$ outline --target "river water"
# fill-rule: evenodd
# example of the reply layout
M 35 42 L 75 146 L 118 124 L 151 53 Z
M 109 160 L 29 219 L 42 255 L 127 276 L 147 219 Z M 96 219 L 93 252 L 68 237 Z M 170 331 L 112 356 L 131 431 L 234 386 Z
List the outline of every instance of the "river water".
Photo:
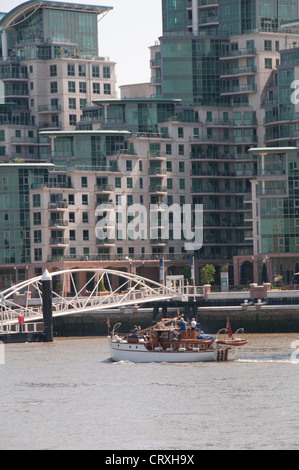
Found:
M 0 394 L 1 398 L 0 419 L 0 449 L 61 450 L 85 449 L 110 450 L 162 450 L 279 449 L 298 449 L 299 422 L 298 418 L 299 406 L 298 394 L 299 386 L 299 334 L 248 335 L 249 343 L 241 351 L 239 358 L 233 362 L 223 363 L 155 364 L 112 363 L 109 359 L 109 352 L 106 338 L 56 338 L 53 343 L 5 344 L 5 363 L 0 366 Z

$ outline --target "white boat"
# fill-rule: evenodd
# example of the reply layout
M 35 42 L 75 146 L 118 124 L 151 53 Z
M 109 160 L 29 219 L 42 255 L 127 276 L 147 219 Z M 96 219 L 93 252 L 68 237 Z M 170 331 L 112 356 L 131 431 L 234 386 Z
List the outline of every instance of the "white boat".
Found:
M 114 327 L 110 336 L 108 336 L 111 358 L 114 362 L 127 361 L 142 363 L 155 362 L 195 362 L 218 361 L 226 361 L 234 359 L 239 348 L 247 344 L 247 340 L 238 336 L 243 330 L 239 329 L 234 336 L 231 332 L 229 321 L 226 327 L 218 332 L 216 336 L 207 335 L 202 332 L 191 328 L 188 324 L 186 330 L 180 330 L 179 323 L 183 319 L 178 317 L 170 319 L 163 319 L 155 325 L 144 330 L 139 330 L 122 337 L 117 333 L 121 324 L 117 323 Z M 224 333 L 223 337 L 220 333 Z

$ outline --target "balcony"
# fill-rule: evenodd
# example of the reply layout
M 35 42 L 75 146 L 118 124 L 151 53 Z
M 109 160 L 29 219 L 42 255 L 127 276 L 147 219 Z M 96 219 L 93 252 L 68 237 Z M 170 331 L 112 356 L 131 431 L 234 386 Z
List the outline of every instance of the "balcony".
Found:
M 68 203 L 65 201 L 58 201 L 56 202 L 50 202 L 48 205 L 48 209 L 51 211 L 63 211 L 68 210 Z
M 250 49 L 246 49 L 234 50 L 224 51 L 222 57 L 220 57 L 220 60 L 225 60 L 234 59 L 241 56 L 244 57 L 251 57 L 256 55 L 256 49 L 254 48 L 248 48 Z
M 4 81 L 9 80 L 18 81 L 18 80 L 22 81 L 30 79 L 29 78 L 28 73 L 24 73 L 15 71 L 10 71 L 8 72 L 0 72 L 0 80 Z
M 156 168 L 149 168 L 148 174 L 151 176 L 161 176 L 161 177 L 166 175 L 166 169 Z
M 57 121 L 55 122 L 40 122 L 39 125 L 39 129 L 42 130 L 53 130 L 62 129 L 62 125 L 61 121 Z
M 252 118 L 253 119 L 218 119 L 206 120 L 205 123 L 208 127 L 218 126 L 225 127 L 236 127 L 257 126 L 258 124 L 257 120 Z
M 56 113 L 61 112 L 61 105 L 40 105 L 42 106 L 38 106 L 38 112 L 41 114 L 45 113 L 43 114 Z
M 150 240 L 150 242 L 151 247 L 152 246 L 159 247 L 163 247 L 167 245 L 168 241 L 169 240 L 158 239 L 154 239 Z
M 65 238 L 50 238 L 49 241 L 49 246 L 54 247 L 65 247 L 69 245 L 69 239 Z
M 97 238 L 96 241 L 96 245 L 104 247 L 111 247 L 115 246 L 116 242 L 116 240 L 114 239 L 107 239 L 109 238 L 101 239 Z
M 246 75 L 252 75 L 256 73 L 256 66 L 251 66 L 245 67 L 239 67 L 231 69 L 226 70 L 221 72 L 220 78 L 226 78 L 239 76 Z
M 158 150 L 156 151 L 149 151 L 147 154 L 148 158 L 151 160 L 166 160 L 166 153 L 164 151 L 160 151 Z
M 149 186 L 149 194 L 160 194 L 162 195 L 167 194 L 167 187 L 165 186 L 160 185 L 156 185 L 154 186 Z
M 98 193 L 105 194 L 109 194 L 114 191 L 114 187 L 115 186 L 106 184 L 103 184 L 99 185 L 95 185 L 94 191 L 96 195 Z
M 4 91 L 4 94 L 5 98 L 24 97 L 28 98 L 29 96 L 29 92 L 28 88 L 20 89 L 14 88 L 10 88 L 6 87 Z
M 50 219 L 49 222 L 49 227 L 52 228 L 58 228 L 65 229 L 69 224 L 69 222 L 65 220 L 60 219 L 54 220 Z
M 223 91 L 219 94 L 222 96 L 234 94 L 253 93 L 257 91 L 257 85 L 255 84 L 243 84 L 245 85 L 234 86 Z

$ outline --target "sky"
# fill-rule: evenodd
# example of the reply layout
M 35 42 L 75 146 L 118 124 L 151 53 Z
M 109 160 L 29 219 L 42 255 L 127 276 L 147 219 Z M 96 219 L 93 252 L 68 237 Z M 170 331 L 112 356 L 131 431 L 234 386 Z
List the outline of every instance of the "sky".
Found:
M 114 8 L 106 16 L 99 21 L 99 55 L 106 57 L 117 63 L 116 67 L 117 83 L 118 86 L 134 83 L 143 83 L 150 81 L 150 69 L 149 64 L 150 58 L 149 47 L 155 44 L 162 32 L 162 15 L 161 8 L 162 0 L 109 0 L 105 1 L 87 0 L 74 0 L 73 3 L 107 6 Z M 7 12 L 25 2 L 18 0 L 0 0 L 0 12 Z M 70 0 L 63 0 L 67 3 L 72 3 Z

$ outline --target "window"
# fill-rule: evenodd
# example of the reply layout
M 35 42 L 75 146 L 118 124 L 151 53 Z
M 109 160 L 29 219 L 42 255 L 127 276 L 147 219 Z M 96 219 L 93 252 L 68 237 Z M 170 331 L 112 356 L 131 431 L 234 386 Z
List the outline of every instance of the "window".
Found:
M 103 78 L 110 78 L 110 67 L 108 66 L 104 66 L 103 69 Z
M 184 136 L 184 129 L 182 127 L 178 127 L 178 138 L 183 138 Z
M 132 189 L 133 185 L 133 181 L 132 178 L 127 178 L 127 188 Z
M 75 212 L 70 212 L 69 215 L 69 222 L 71 223 L 75 223 Z
M 172 183 L 172 179 L 168 178 L 167 181 L 167 189 L 172 189 L 173 187 Z
M 79 76 L 84 76 L 85 78 L 86 74 L 86 65 L 84 64 L 79 64 Z
M 184 179 L 180 179 L 179 182 L 180 189 L 185 189 L 185 180 Z
M 181 144 L 178 146 L 179 154 L 180 155 L 184 155 L 184 146 L 185 145 Z
M 84 98 L 85 99 L 80 98 L 80 109 L 86 106 L 87 104 L 87 100 Z
M 37 261 L 42 261 L 42 250 L 41 248 L 37 248 L 35 249 L 34 250 L 34 260 Z
M 40 230 L 35 230 L 34 233 L 34 243 L 42 243 L 42 231 Z
M 88 196 L 87 194 L 83 194 L 82 197 L 82 205 L 88 205 Z
M 106 83 L 104 83 L 104 94 L 106 95 L 110 95 L 111 93 L 111 85 Z
M 75 76 L 75 64 L 68 64 L 67 67 L 68 72 L 68 76 Z
M 264 40 L 264 50 L 267 51 L 272 51 L 272 41 L 270 40 Z
M 270 58 L 265 58 L 265 68 L 270 69 L 272 69 L 272 59 Z
M 83 188 L 87 188 L 88 186 L 88 182 L 87 177 L 83 176 L 85 177 L 81 177 L 81 187 Z
M 81 93 L 85 93 L 87 92 L 86 83 L 87 82 L 79 82 L 79 92 Z
M 52 77 L 57 76 L 57 65 L 50 65 L 50 76 Z
M 70 233 L 70 241 L 75 241 L 76 239 L 76 231 L 74 230 L 70 230 L 69 235 Z
M 179 172 L 184 172 L 185 171 L 185 167 L 184 162 L 179 162 Z
M 36 225 L 41 225 L 41 213 L 39 212 L 34 212 L 33 215 L 33 224 Z
M 55 82 L 51 82 L 50 85 L 50 92 L 51 94 L 55 94 L 58 93 L 58 85 L 56 81 Z
M 89 230 L 83 230 L 83 241 L 89 241 Z
M 33 207 L 40 207 L 41 203 L 41 198 L 40 194 L 33 194 Z
M 69 194 L 68 197 L 68 204 L 70 205 L 74 205 L 75 203 L 75 195 L 73 194 Z
M 76 109 L 76 99 L 74 98 L 69 98 L 69 109 Z
M 69 124 L 72 126 L 76 126 L 77 122 L 77 116 L 75 115 L 69 115 Z
M 92 68 L 92 77 L 95 78 L 99 78 L 100 76 L 99 66 L 97 65 L 93 65 Z
M 172 163 L 171 161 L 167 161 L 166 164 L 166 166 L 167 172 L 171 172 L 172 170 Z
M 76 88 L 75 83 L 76 82 L 70 81 L 68 83 L 68 92 L 70 93 L 74 93 L 76 92 Z
M 96 94 L 100 94 L 100 84 L 98 83 L 93 83 L 93 93 Z
M 127 160 L 126 163 L 126 171 L 132 171 L 132 162 L 131 160 Z
M 88 223 L 89 219 L 88 214 L 88 212 L 83 212 L 82 215 L 82 223 Z
M 121 188 L 121 178 L 119 177 L 115 177 L 115 187 L 117 188 Z
M 166 155 L 171 155 L 172 151 L 172 145 L 170 144 L 166 144 Z

